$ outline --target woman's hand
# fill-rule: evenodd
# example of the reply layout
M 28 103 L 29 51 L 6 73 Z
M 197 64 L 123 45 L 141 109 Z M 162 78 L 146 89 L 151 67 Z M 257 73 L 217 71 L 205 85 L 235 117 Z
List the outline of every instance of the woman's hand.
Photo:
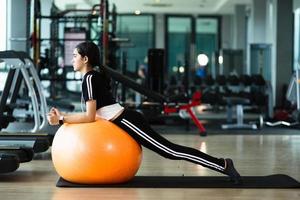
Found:
M 59 116 L 52 112 L 49 112 L 47 115 L 47 119 L 50 125 L 58 125 L 59 123 Z
M 86 102 L 86 112 L 67 114 L 61 112 L 56 108 L 52 107 L 49 112 L 47 116 L 48 121 L 50 125 L 55 125 L 59 124 L 59 120 L 62 119 L 64 123 L 68 123 L 72 124 L 77 123 L 87 123 L 94 122 L 96 119 L 96 100 L 90 100 Z
M 47 119 L 50 125 L 57 125 L 59 124 L 59 120 L 61 115 L 60 111 L 56 108 L 52 107 L 50 110 L 50 111 L 47 115 Z
M 59 116 L 63 115 L 61 113 L 57 108 L 53 107 L 52 107 L 50 111 L 50 113 L 54 113 L 55 115 Z

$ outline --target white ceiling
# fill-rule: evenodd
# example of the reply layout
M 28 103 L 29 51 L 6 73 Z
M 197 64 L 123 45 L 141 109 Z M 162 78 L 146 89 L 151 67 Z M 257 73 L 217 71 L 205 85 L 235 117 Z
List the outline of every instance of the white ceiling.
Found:
M 117 7 L 117 13 L 132 13 L 139 9 L 143 13 L 167 13 L 190 14 L 210 14 L 214 15 L 223 14 L 229 14 L 234 12 L 234 7 L 238 4 L 242 4 L 251 5 L 252 0 L 109 0 L 109 4 L 115 3 Z M 85 9 L 90 8 L 95 4 L 99 4 L 100 0 L 54 0 L 55 4 L 62 10 L 69 8 Z

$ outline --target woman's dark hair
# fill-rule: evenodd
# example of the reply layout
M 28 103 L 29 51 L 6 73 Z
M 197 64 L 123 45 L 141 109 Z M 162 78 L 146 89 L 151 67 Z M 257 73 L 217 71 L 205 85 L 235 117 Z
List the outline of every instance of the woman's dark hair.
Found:
M 100 67 L 100 52 L 98 47 L 95 43 L 91 42 L 81 42 L 83 43 L 79 43 L 75 48 L 76 48 L 78 52 L 82 57 L 87 56 L 88 58 L 89 63 L 93 68 L 97 66 Z
M 107 74 L 105 70 L 101 67 L 100 56 L 100 52 L 99 48 L 95 43 L 86 41 L 88 42 L 83 42 L 78 44 L 75 48 L 76 48 L 78 52 L 82 57 L 87 56 L 89 61 L 90 65 L 98 71 L 102 75 L 102 79 L 106 80 L 104 82 L 108 85 L 105 85 L 109 88 L 111 88 L 110 83 L 111 85 L 111 80 L 109 76 Z M 98 67 L 97 69 L 95 68 Z

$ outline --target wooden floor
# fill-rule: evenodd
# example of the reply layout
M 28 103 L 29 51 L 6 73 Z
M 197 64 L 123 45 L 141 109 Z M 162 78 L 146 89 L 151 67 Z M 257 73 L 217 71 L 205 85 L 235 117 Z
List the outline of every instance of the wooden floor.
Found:
M 121 188 L 115 189 L 85 188 L 58 188 L 55 186 L 58 176 L 54 170 L 52 165 L 50 153 L 44 153 L 31 162 L 22 164 L 16 172 L 10 174 L 0 175 L 0 200 L 14 200 L 18 199 L 27 200 L 41 200 L 98 199 L 112 200 L 117 199 L 127 200 L 150 199 L 156 200 L 165 199 L 175 200 L 179 199 L 198 200 L 210 199 L 214 200 L 235 199 L 245 200 L 262 199 L 266 200 L 287 199 L 300 199 L 300 189 L 148 189 L 127 189 Z M 174 142 L 196 148 L 215 156 L 220 157 L 231 157 L 235 162 L 236 167 L 242 175 L 266 175 L 278 173 L 282 174 L 286 174 L 300 181 L 300 130 L 299 135 L 295 134 L 289 135 L 285 133 L 285 135 L 261 135 L 256 133 L 244 135 L 210 135 L 206 137 L 200 137 L 196 134 L 166 134 L 165 136 Z M 201 176 L 212 175 L 221 175 L 212 171 L 199 166 L 182 161 L 173 161 L 164 159 L 145 149 L 144 150 L 144 156 L 142 165 L 138 173 L 140 175 L 197 175 Z

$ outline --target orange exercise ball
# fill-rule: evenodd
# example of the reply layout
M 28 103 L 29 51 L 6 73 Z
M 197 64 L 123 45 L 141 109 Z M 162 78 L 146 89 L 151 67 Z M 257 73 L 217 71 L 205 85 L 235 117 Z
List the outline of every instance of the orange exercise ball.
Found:
M 142 158 L 142 148 L 133 138 L 120 128 L 111 122 L 104 120 L 98 120 L 92 123 L 64 124 L 59 128 L 54 138 L 52 146 L 52 160 L 57 173 L 66 180 L 74 183 L 91 184 L 109 184 L 126 182 L 133 178 L 140 166 Z

